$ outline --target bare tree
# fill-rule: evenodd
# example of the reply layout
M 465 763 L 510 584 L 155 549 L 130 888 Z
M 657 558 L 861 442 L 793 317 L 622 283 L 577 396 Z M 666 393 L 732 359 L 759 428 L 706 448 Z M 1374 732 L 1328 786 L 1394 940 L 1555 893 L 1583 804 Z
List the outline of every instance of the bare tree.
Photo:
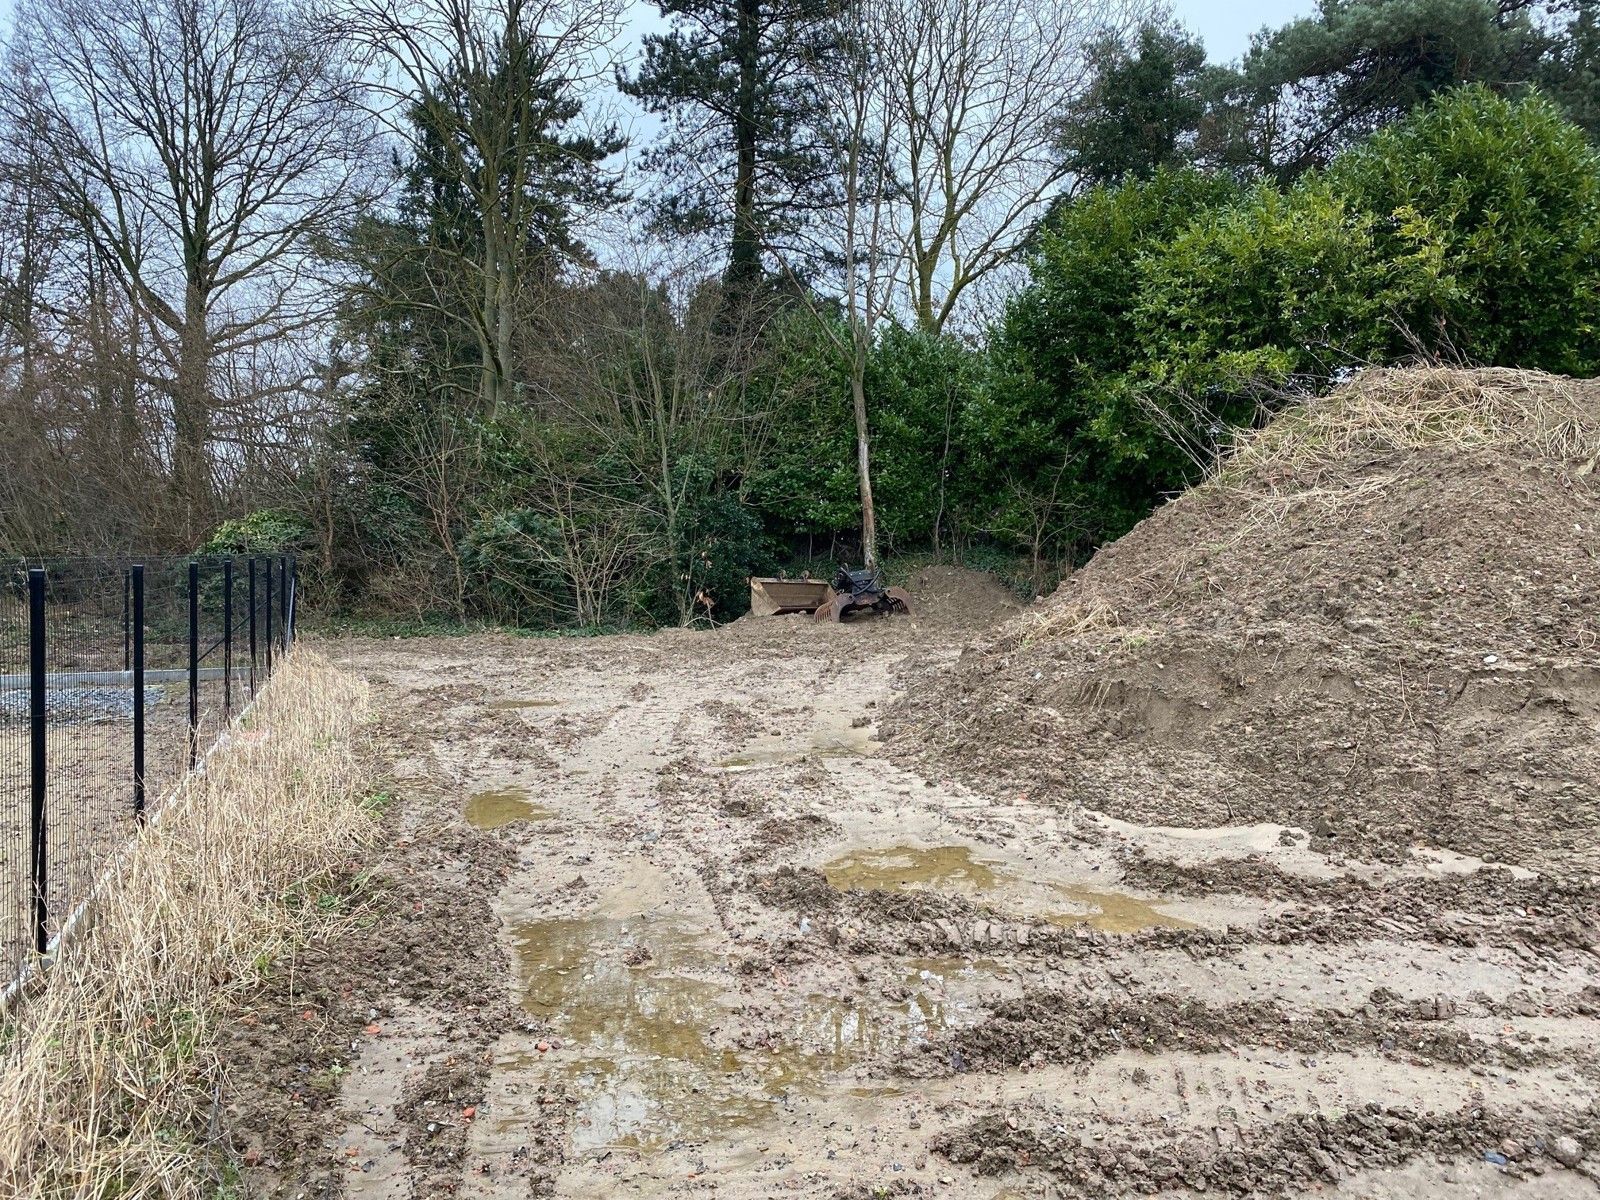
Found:
M 858 492 L 862 513 L 862 552 L 865 566 L 877 566 L 877 516 L 871 476 L 871 444 L 866 377 L 878 325 L 893 312 L 894 278 L 899 249 L 892 202 L 891 149 L 900 131 L 889 89 L 884 86 L 885 59 L 896 0 L 842 0 L 836 12 L 835 53 L 812 66 L 821 111 L 830 115 L 819 130 L 838 172 L 836 209 L 816 225 L 812 257 L 817 262 L 837 261 L 839 271 L 833 281 L 843 331 L 832 317 L 832 306 L 795 278 L 798 292 L 847 366 L 856 439 Z
M 972 289 L 1015 256 L 1066 171 L 1057 146 L 1061 119 L 1093 80 L 1087 51 L 1106 34 L 1121 35 L 1149 8 L 1145 0 L 883 0 L 868 24 L 875 39 L 891 133 L 885 144 L 895 185 L 895 222 L 900 244 L 902 282 L 916 324 L 929 332 L 942 332 Z
M 941 333 L 977 285 L 1014 258 L 1063 175 L 1056 144 L 1062 111 L 1091 80 L 1086 50 L 1100 37 L 1127 24 L 1144 0 L 841 0 L 836 13 L 838 55 L 813 67 L 822 110 L 832 117 L 824 127 L 838 171 L 836 211 L 820 226 L 812 257 L 840 264 L 824 301 L 801 289 L 848 366 L 856 439 L 864 557 L 869 567 L 877 561 L 877 517 L 872 488 L 867 366 L 881 322 L 904 314 L 930 333 Z M 843 318 L 843 332 L 827 317 L 835 308 Z
M 362 81 L 329 40 L 279 0 L 108 0 L 90 7 L 66 0 L 26 0 L 19 9 L 16 45 L 33 78 L 7 96 L 9 115 L 39 140 L 62 212 L 77 224 L 97 267 L 119 291 L 143 334 L 139 378 L 163 398 L 172 433 L 169 459 L 183 526 L 198 536 L 214 515 L 214 474 L 224 463 L 213 447 L 229 409 L 245 402 L 256 406 L 301 390 L 307 365 L 266 379 L 238 368 L 265 347 L 304 336 L 327 320 L 331 300 L 310 273 L 312 240 L 365 202 L 362 171 L 370 141 L 359 103 Z
M 347 42 L 373 54 L 384 69 L 380 113 L 408 141 L 421 132 L 440 172 L 462 190 L 468 235 L 441 247 L 432 287 L 440 313 L 466 323 L 480 350 L 479 402 L 492 415 L 510 395 L 519 289 L 549 270 L 550 251 L 568 250 L 567 229 L 585 204 L 608 204 L 615 189 L 598 164 L 622 144 L 612 128 L 589 119 L 585 101 L 599 84 L 612 78 L 611 52 L 624 0 L 351 0 L 332 20 Z
M 693 541 L 695 519 L 709 487 L 735 464 L 741 440 L 762 417 L 747 408 L 745 393 L 761 328 L 727 320 L 727 284 L 694 269 L 668 265 L 669 256 L 638 244 L 626 250 L 632 270 L 607 272 L 587 287 L 572 289 L 570 301 L 527 327 L 527 357 L 550 357 L 547 347 L 561 345 L 559 373 L 542 392 L 541 415 L 554 426 L 581 431 L 582 442 L 624 476 L 644 521 L 658 533 L 653 555 L 670 570 L 676 615 L 681 626 L 712 618 L 733 604 L 728 597 L 709 593 Z M 740 315 L 750 317 L 757 307 L 745 304 Z

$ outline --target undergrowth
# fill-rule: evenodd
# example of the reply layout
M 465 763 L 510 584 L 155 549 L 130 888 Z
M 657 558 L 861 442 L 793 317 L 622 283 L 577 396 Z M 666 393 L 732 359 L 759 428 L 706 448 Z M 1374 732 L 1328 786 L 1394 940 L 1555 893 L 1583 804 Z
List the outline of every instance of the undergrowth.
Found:
M 216 1055 L 216 1022 L 289 950 L 345 911 L 337 881 L 374 826 L 355 742 L 366 711 L 365 687 L 302 647 L 279 668 L 251 715 L 110 866 L 78 935 L 67 940 L 52 965 L 4 1017 L 5 1058 L 0 1064 L 0 1197 L 62 1200 L 133 1196 L 196 1200 L 236 1194 L 233 1168 L 212 1141 L 223 1066 Z

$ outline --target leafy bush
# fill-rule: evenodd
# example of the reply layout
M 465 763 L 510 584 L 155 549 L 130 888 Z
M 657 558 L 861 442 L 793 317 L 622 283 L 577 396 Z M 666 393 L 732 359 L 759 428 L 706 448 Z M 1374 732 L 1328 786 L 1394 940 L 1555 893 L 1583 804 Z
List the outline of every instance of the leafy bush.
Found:
M 953 339 L 892 325 L 884 330 L 872 352 L 867 379 L 875 498 L 881 510 L 879 533 L 891 549 L 895 544 L 944 546 L 963 521 L 965 500 L 986 490 L 988 480 L 983 466 L 966 455 L 961 435 L 965 415 L 982 392 L 985 364 L 982 356 Z
M 793 313 L 769 327 L 764 369 L 750 382 L 748 402 L 754 422 L 765 427 L 765 437 L 757 447 L 745 489 L 747 499 L 762 513 L 773 533 L 825 535 L 860 526 L 860 508 L 855 466 L 854 425 L 850 406 L 847 368 L 831 341 L 808 313 Z
M 562 550 L 561 532 L 550 520 L 526 508 L 491 513 L 473 523 L 460 544 L 461 565 L 469 581 L 469 595 L 475 610 L 520 624 L 559 620 L 573 608 L 569 581 L 556 565 Z
M 1142 263 L 1143 284 L 1136 318 L 1140 359 L 1128 381 L 1169 440 L 1187 449 L 1193 465 L 1168 485 L 1187 482 L 1229 441 L 1233 430 L 1258 423 L 1294 395 L 1320 391 L 1341 371 L 1384 359 L 1393 340 L 1396 315 L 1440 289 L 1440 250 L 1423 224 L 1403 214 L 1387 223 L 1349 203 L 1318 176 L 1308 176 L 1285 193 L 1264 184 L 1230 207 L 1201 215 L 1157 253 L 1147 254 Z M 1380 247 L 1379 226 L 1387 226 Z
M 242 517 L 223 521 L 199 550 L 204 555 L 263 555 L 292 554 L 304 551 L 311 545 L 312 527 L 303 516 L 281 509 L 261 509 Z
M 1009 306 L 991 349 L 994 370 L 990 386 L 968 412 L 962 437 L 967 457 L 991 465 L 984 496 L 974 498 L 974 523 L 1009 546 L 1026 550 L 1036 559 L 1060 557 L 1122 533 L 1147 512 L 1154 496 L 1185 477 L 1190 465 L 1143 404 L 1129 374 L 1140 362 L 1136 320 L 1146 263 L 1197 216 L 1235 202 L 1239 191 L 1231 182 L 1194 171 L 1159 170 L 1149 180 L 1093 189 L 1058 213 L 1031 264 L 1032 282 Z
M 1159 172 L 1148 181 L 1092 190 L 1060 210 L 1032 262 L 1032 283 L 1011 305 L 993 346 L 993 385 L 969 412 L 963 451 L 1006 472 L 994 482 L 987 527 L 1009 544 L 1054 553 L 1121 534 L 1165 493 L 1188 484 L 1233 428 L 1256 421 L 1286 394 L 1323 388 L 1341 369 L 1426 352 L 1477 363 L 1590 374 L 1600 369 L 1600 154 L 1537 95 L 1510 101 L 1478 86 L 1444 94 L 1286 190 L 1264 183 L 1244 192 L 1192 172 Z
M 758 515 L 740 502 L 733 492 L 707 490 L 702 492 L 681 526 L 678 562 L 684 565 L 686 578 L 680 581 L 690 602 L 688 612 L 716 623 L 726 623 L 746 613 L 749 607 L 748 577 L 768 573 L 774 568 L 775 554 Z
M 1341 156 L 1329 170 L 1329 185 L 1351 205 L 1372 214 L 1375 247 L 1387 260 L 1403 260 L 1421 234 L 1438 244 L 1438 286 L 1416 292 L 1397 315 L 1405 335 L 1386 338 L 1390 356 L 1420 349 L 1485 365 L 1517 366 L 1591 376 L 1600 364 L 1600 153 L 1546 100 L 1535 94 L 1513 102 L 1475 85 L 1446 94 Z

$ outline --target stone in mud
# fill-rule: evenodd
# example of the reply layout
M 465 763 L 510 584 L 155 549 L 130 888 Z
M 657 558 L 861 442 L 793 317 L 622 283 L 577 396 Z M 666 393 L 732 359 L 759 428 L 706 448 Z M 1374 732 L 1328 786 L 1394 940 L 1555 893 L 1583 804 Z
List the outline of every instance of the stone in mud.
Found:
M 1458 1011 L 1455 1001 L 1447 997 L 1437 997 L 1423 998 L 1413 1001 L 1411 1007 L 1413 1016 L 1420 1020 L 1429 1021 L 1443 1021 L 1453 1019 Z
M 1567 1169 L 1576 1169 L 1585 1159 L 1585 1149 L 1571 1136 L 1558 1136 L 1552 1140 L 1549 1146 L 1550 1156 Z

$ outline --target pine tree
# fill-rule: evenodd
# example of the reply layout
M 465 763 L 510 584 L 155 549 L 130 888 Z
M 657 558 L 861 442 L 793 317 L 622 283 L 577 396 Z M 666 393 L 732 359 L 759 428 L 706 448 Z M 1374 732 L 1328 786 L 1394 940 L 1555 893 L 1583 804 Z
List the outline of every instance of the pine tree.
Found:
M 1148 23 L 1140 28 L 1130 45 L 1115 37 L 1105 39 L 1090 52 L 1096 76 L 1089 92 L 1066 123 L 1060 144 L 1070 171 L 1084 185 L 1115 183 L 1125 178 L 1148 179 L 1158 168 L 1182 166 L 1192 160 L 1195 136 L 1205 112 L 1199 82 L 1205 66 L 1204 46 L 1184 29 Z
M 1541 86 L 1564 111 L 1567 118 L 1585 130 L 1591 142 L 1600 142 L 1600 0 L 1578 0 L 1572 18 L 1546 60 L 1540 79 Z
M 731 293 L 746 292 L 762 279 L 764 259 L 791 247 L 817 209 L 828 202 L 827 178 L 814 130 L 821 115 L 811 82 L 816 66 L 832 55 L 828 0 L 657 0 L 673 27 L 665 34 L 646 36 L 644 61 L 637 72 L 618 81 L 621 88 L 667 122 L 664 136 L 646 157 L 646 166 L 663 181 L 654 201 L 654 221 L 663 232 L 705 234 L 727 239 L 728 259 L 725 281 Z
M 1325 0 L 1318 12 L 1259 38 L 1233 76 L 1213 97 L 1219 109 L 1242 106 L 1251 114 L 1236 123 L 1250 142 L 1250 153 L 1232 156 L 1248 165 L 1287 178 L 1330 161 L 1335 154 L 1401 117 L 1432 96 L 1474 81 L 1503 91 L 1534 80 L 1551 41 L 1535 17 L 1547 0 Z

